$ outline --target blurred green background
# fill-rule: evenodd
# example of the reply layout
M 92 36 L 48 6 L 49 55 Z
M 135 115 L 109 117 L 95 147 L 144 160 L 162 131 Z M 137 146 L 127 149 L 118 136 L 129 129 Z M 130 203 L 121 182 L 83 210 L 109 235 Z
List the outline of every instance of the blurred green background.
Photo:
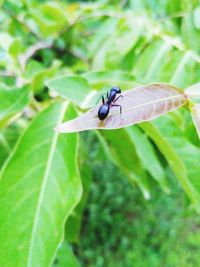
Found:
M 1 168 L 8 158 L 18 139 L 36 115 L 61 95 L 45 85 L 50 79 L 61 76 L 77 75 L 85 78 L 92 89 L 98 92 L 105 91 L 113 85 L 119 85 L 124 91 L 137 85 L 153 82 L 166 82 L 184 89 L 193 84 L 199 82 L 200 72 L 200 2 L 196 0 L 187 1 L 161 0 L 46 1 L 28 0 L 0 0 L 0 82 L 3 92 L 21 87 L 28 91 L 20 104 L 15 104 L 5 115 L 0 105 L 0 156 Z M 183 164 L 187 171 L 189 180 L 199 195 L 200 190 L 199 181 L 200 144 L 187 107 L 155 120 L 155 125 L 159 131 L 162 142 L 157 142 L 145 126 L 130 127 L 130 132 L 122 131 L 113 131 L 109 133 L 92 131 L 80 133 L 78 160 L 84 191 L 81 202 L 72 213 L 65 226 L 65 239 L 59 247 L 52 267 L 74 267 L 78 266 L 113 267 L 195 267 L 200 266 L 200 221 L 197 203 L 193 203 L 187 189 L 183 187 L 182 172 L 177 163 Z M 124 166 L 123 157 L 128 151 L 130 141 L 136 157 L 131 159 L 127 170 Z M 63 97 L 75 103 L 77 111 L 81 112 L 81 102 L 76 95 L 76 87 L 71 94 Z M 165 153 L 162 141 L 171 146 L 176 156 L 171 160 L 169 151 Z M 10 105 L 20 97 L 16 94 L 6 101 Z M 132 181 L 131 174 L 136 170 L 139 180 Z M 2 93 L 0 103 L 6 96 Z

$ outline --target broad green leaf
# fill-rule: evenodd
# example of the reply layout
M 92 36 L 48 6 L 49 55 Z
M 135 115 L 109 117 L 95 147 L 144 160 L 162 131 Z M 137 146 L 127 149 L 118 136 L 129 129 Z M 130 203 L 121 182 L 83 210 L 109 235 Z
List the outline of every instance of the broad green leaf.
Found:
M 191 109 L 192 111 L 192 115 L 193 121 L 197 131 L 199 137 L 200 139 L 200 104 L 194 104 Z
M 200 168 L 199 162 L 200 158 L 200 150 L 195 146 L 186 140 L 181 132 L 180 128 L 176 124 L 171 117 L 165 115 L 165 117 L 158 119 L 153 123 L 147 123 L 139 124 L 142 128 L 154 142 L 162 153 L 166 159 L 175 175 L 179 180 L 183 188 L 190 199 L 195 208 L 200 212 L 200 182 L 199 178 Z
M 76 115 L 74 109 L 66 103 L 54 103 L 41 112 L 30 125 L 25 132 L 6 165 L 4 165 L 0 178 L 0 219 L 1 223 L 0 228 L 0 240 L 4 240 L 0 245 L 0 266 L 11 267 L 15 266 L 38 267 L 48 267 L 52 262 L 59 244 L 63 238 L 65 221 L 80 199 L 82 190 L 77 165 L 77 134 L 71 134 L 66 137 L 60 136 L 53 131 L 53 127 L 64 119 L 71 118 Z
M 73 102 L 79 105 L 83 104 L 83 102 L 87 96 L 90 92 L 90 88 L 88 83 L 86 79 L 78 76 L 62 76 L 64 77 L 59 77 L 46 82 L 47 87 L 48 87 L 55 92 L 60 96 Z
M 140 163 L 140 161 L 137 155 L 134 144 L 131 139 L 128 133 L 125 129 L 118 129 L 118 130 L 111 132 L 113 131 L 104 131 L 102 132 L 102 136 L 104 137 L 106 144 L 112 155 L 113 160 L 117 166 L 121 167 L 120 168 L 128 178 L 131 184 L 135 184 L 136 183 L 141 190 L 145 198 L 148 199 L 150 198 L 149 187 L 147 179 L 146 174 Z
M 153 147 L 153 146 L 149 140 L 147 135 L 141 131 L 138 127 L 128 127 L 127 130 L 132 141 L 133 141 L 137 153 L 143 166 L 152 176 L 161 186 L 164 191 L 169 192 L 169 187 L 168 189 L 165 173 L 163 168 Z
M 100 88 L 104 85 L 108 84 L 108 83 L 112 86 L 116 85 L 121 87 L 123 88 L 128 86 L 132 86 L 136 84 L 136 81 L 134 76 L 129 74 L 125 72 L 117 71 L 96 71 L 92 72 L 84 73 L 82 76 L 87 79 L 88 82 L 93 86 L 94 86 L 99 89 Z
M 25 108 L 29 101 L 29 89 L 26 87 L 18 88 L 20 89 L 14 88 L 8 88 L 4 85 L 1 84 L 0 87 L 0 100 L 1 98 L 0 105 L 0 121 L 4 120 L 18 112 L 20 112 Z
M 186 103 L 186 96 L 181 91 L 174 87 L 166 84 L 150 84 L 148 85 L 140 86 L 126 91 L 121 94 L 122 97 L 115 102 L 118 106 L 110 108 L 108 116 L 103 120 L 98 119 L 98 112 L 100 107 L 102 103 L 98 105 L 86 113 L 75 119 L 61 124 L 57 126 L 56 130 L 60 132 L 73 132 L 94 129 L 115 129 L 124 127 L 145 121 L 149 121 L 166 113 L 174 110 Z M 119 106 L 121 107 L 122 113 L 120 114 Z

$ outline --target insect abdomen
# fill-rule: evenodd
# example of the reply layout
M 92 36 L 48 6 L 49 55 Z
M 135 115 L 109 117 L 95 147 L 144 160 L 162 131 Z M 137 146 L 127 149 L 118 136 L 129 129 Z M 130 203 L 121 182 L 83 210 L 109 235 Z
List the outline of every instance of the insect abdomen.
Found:
M 100 120 L 104 120 L 107 116 L 109 112 L 109 105 L 105 104 L 101 106 L 98 112 L 98 116 Z

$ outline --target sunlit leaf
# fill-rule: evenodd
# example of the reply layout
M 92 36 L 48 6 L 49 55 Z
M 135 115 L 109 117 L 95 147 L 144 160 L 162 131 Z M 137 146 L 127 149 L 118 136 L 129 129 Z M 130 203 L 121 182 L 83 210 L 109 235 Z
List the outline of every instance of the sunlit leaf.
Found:
M 105 84 L 110 84 L 111 86 L 118 85 L 116 86 L 120 86 L 123 88 L 129 86 L 127 85 L 132 85 L 132 86 L 137 83 L 134 76 L 129 74 L 125 72 L 119 71 L 98 71 L 94 72 L 89 72 L 82 75 L 85 79 L 86 78 L 90 85 L 100 88 Z
M 11 88 L 11 89 L 6 87 L 5 85 L 0 85 L 0 120 L 3 120 L 10 116 L 15 114 L 16 113 L 22 111 L 24 107 L 28 104 L 29 100 L 29 91 L 27 87 L 19 88 L 21 89 Z
M 60 132 L 73 132 L 86 130 L 93 129 L 115 129 L 142 122 L 143 121 L 148 121 L 168 112 L 176 109 L 186 103 L 186 98 L 184 94 L 176 88 L 172 86 L 164 84 L 152 84 L 148 85 L 142 86 L 129 90 L 122 93 L 122 97 L 117 100 L 118 101 L 114 104 L 121 105 L 122 109 L 122 114 L 120 114 L 119 107 L 111 107 L 110 112 L 107 117 L 104 121 L 100 121 L 98 117 L 98 111 L 101 104 L 98 105 L 92 109 L 88 112 L 77 118 L 71 121 L 66 122 L 58 126 L 57 126 L 56 130 Z
M 0 219 L 1 223 L 0 230 L 0 239 L 5 241 L 0 243 L 0 266 L 18 266 L 37 267 L 39 266 L 48 267 L 55 257 L 55 253 L 63 237 L 64 231 L 64 222 L 80 199 L 81 193 L 81 185 L 77 165 L 77 135 L 73 134 L 69 135 L 65 138 L 52 130 L 55 125 L 65 119 L 74 117 L 75 113 L 74 109 L 66 104 L 56 103 L 49 106 L 36 117 L 25 132 L 9 160 L 3 168 L 1 173 L 0 188 Z
M 23 130 L 23 125 L 22 125 L 19 123 L 15 123 L 5 128 L 0 131 L 0 152 L 1 150 L 0 157 L 0 168 L 2 165 L 10 154 L 16 142 Z M 18 120 L 17 122 L 19 122 Z
M 200 98 L 200 83 L 197 83 L 189 87 L 185 90 L 186 95 L 191 98 Z
M 200 104 L 194 104 L 191 109 L 192 109 L 192 115 L 193 121 L 197 131 L 197 132 L 200 139 Z
M 90 92 L 90 88 L 88 83 L 86 79 L 82 77 L 76 76 L 62 76 L 64 77 L 59 77 L 48 81 L 46 84 L 50 89 L 51 90 L 55 91 L 58 95 L 75 103 L 79 105 L 81 105 L 85 99 L 86 97 Z

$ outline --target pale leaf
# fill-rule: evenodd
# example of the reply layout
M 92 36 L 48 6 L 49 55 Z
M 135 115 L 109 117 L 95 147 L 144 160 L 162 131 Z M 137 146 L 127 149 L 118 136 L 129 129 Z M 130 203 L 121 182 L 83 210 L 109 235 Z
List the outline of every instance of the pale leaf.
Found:
M 186 97 L 184 93 L 178 89 L 172 86 L 165 84 L 149 84 L 131 89 L 126 91 L 122 93 L 122 97 L 117 100 L 115 104 L 121 105 L 122 109 L 122 113 L 121 115 L 119 107 L 111 107 L 108 115 L 106 119 L 102 121 L 98 119 L 98 113 L 99 107 L 103 104 L 100 103 L 92 109 L 84 114 L 75 119 L 61 124 L 57 126 L 56 130 L 59 132 L 73 132 L 86 130 L 93 129 L 113 129 L 125 127 L 131 125 L 145 121 L 151 120 L 170 111 L 174 110 L 186 103 Z
M 200 83 L 197 83 L 189 87 L 185 90 L 185 93 L 188 97 L 193 98 L 200 98 Z

